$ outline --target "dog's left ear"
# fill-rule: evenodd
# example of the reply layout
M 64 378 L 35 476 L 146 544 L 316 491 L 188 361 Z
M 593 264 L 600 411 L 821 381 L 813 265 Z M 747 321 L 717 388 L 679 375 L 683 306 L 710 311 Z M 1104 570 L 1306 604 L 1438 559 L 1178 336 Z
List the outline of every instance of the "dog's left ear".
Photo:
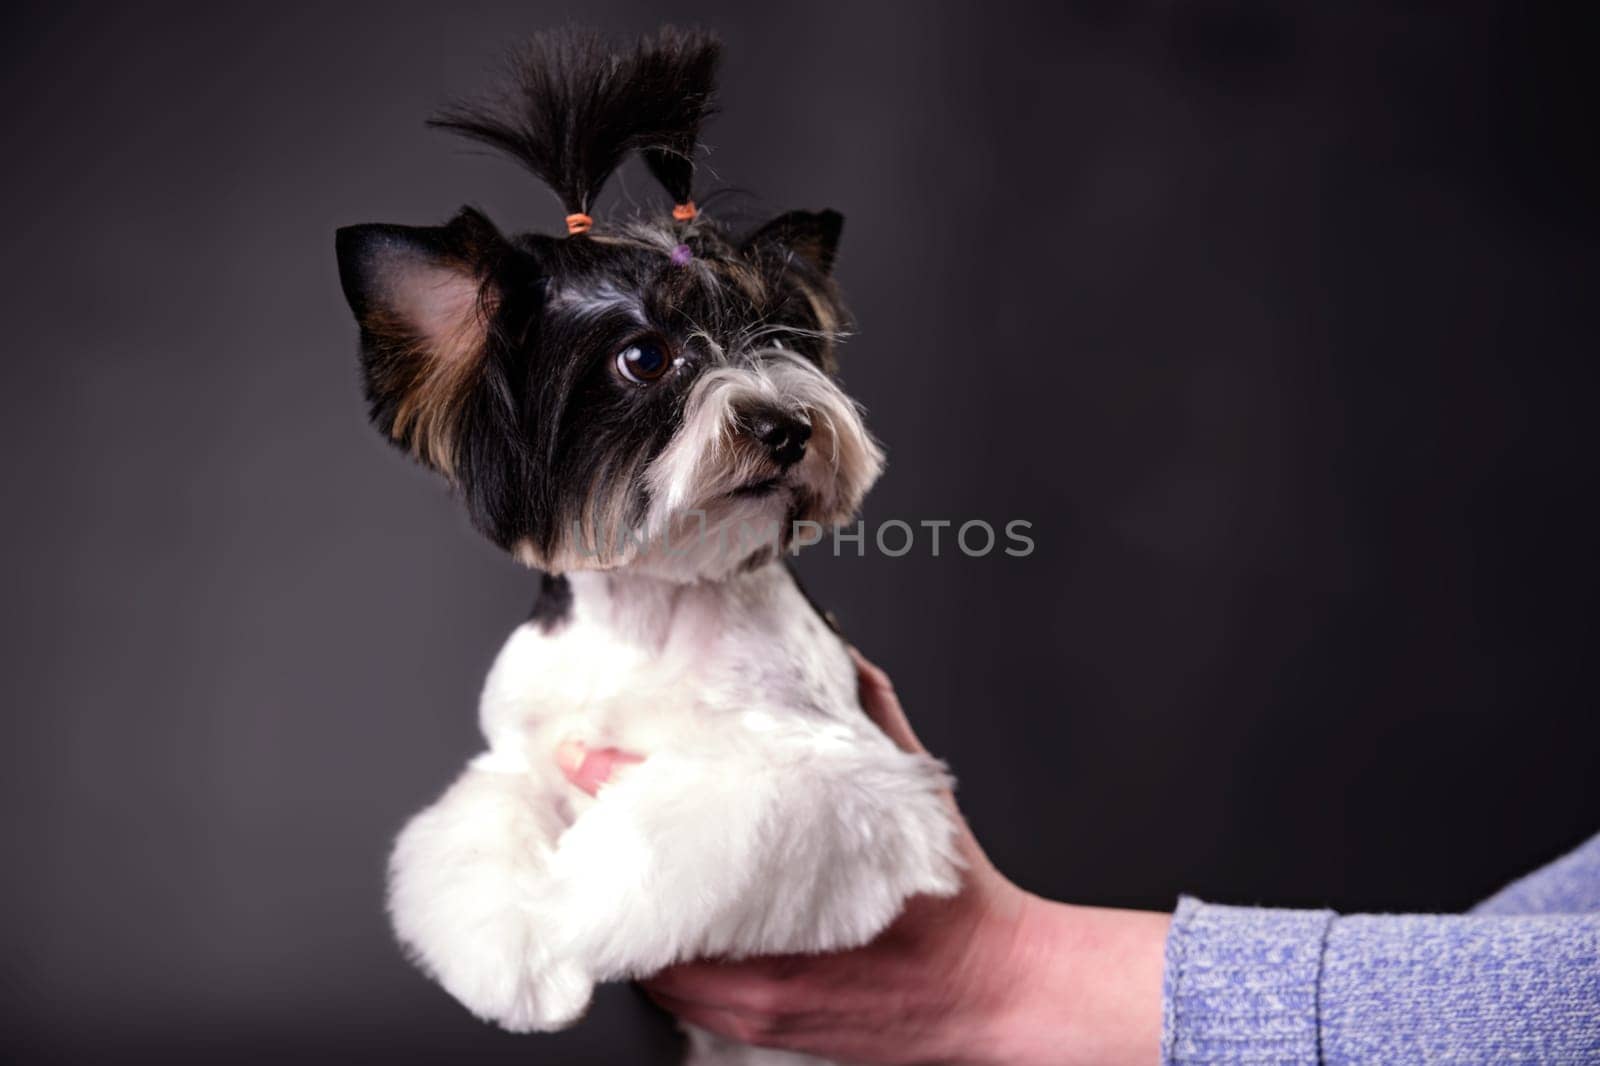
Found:
M 420 227 L 374 224 L 340 228 L 335 243 L 345 296 L 361 328 L 361 360 L 371 419 L 380 431 L 448 477 L 452 476 L 457 432 L 466 401 L 480 374 L 494 321 L 503 292 L 503 267 L 513 250 L 488 219 L 474 210 L 464 209 L 444 227 Z
M 800 257 L 824 275 L 831 273 L 842 229 L 843 216 L 832 209 L 819 212 L 791 211 L 779 216 L 762 226 L 744 242 L 747 251 L 777 248 L 785 249 Z

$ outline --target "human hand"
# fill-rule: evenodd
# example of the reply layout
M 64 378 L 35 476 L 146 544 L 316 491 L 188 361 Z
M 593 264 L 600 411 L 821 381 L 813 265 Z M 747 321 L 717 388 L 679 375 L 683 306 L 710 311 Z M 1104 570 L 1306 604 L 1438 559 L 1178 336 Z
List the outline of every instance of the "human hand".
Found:
M 558 745 L 555 755 L 557 764 L 570 783 L 592 796 L 622 767 L 643 761 L 643 757 L 614 747 L 591 749 L 579 741 L 569 739 Z
M 1078 907 L 1046 901 L 1013 885 L 990 862 L 960 817 L 959 849 L 966 865 L 963 890 L 952 899 L 913 898 L 897 920 L 871 944 L 844 953 L 685 963 L 640 983 L 652 998 L 687 1023 L 743 1043 L 782 1048 L 862 1064 L 962 1063 L 981 1064 L 1145 1063 L 1158 1060 L 1163 956 L 1167 915 Z M 886 675 L 853 650 L 863 709 L 892 741 L 906 751 L 922 751 Z M 613 773 L 642 757 L 614 749 L 587 749 L 569 742 L 558 751 L 557 761 L 572 784 L 593 795 Z

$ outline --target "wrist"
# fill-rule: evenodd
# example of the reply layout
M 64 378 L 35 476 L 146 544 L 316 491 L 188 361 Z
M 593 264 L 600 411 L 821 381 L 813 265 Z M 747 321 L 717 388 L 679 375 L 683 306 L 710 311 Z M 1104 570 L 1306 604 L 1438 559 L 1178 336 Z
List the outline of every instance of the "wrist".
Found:
M 1017 1064 L 1139 1066 L 1160 1061 L 1161 1002 L 1165 944 L 1171 916 L 1162 913 L 1075 906 L 1025 894 L 1011 933 L 1010 955 L 997 975 L 1007 986 L 989 1025 L 987 1062 Z

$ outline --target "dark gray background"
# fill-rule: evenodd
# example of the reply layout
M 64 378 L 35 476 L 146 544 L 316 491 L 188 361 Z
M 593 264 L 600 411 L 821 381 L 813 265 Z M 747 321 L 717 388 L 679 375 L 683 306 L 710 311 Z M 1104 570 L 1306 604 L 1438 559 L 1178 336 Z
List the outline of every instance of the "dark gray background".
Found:
M 390 836 L 475 750 L 474 699 L 484 668 L 531 599 L 530 578 L 475 538 L 443 490 L 366 428 L 354 378 L 354 330 L 336 284 L 331 231 L 360 220 L 432 224 L 471 200 L 509 229 L 557 227 L 560 208 L 518 170 L 420 128 L 431 106 L 479 86 L 492 57 L 520 34 L 571 17 L 630 32 L 669 18 L 712 25 L 726 37 L 725 112 L 709 131 L 716 182 L 744 185 L 772 208 L 835 206 L 848 216 L 840 274 L 860 317 L 846 372 L 892 456 L 868 518 L 1031 519 L 1039 550 L 1030 558 L 807 558 L 802 569 L 861 646 L 893 672 L 920 733 L 961 775 L 963 805 L 1000 867 L 1028 888 L 1069 900 L 1168 908 L 1181 890 L 1229 901 L 1392 909 L 1458 908 L 1600 828 L 1594 639 L 1594 202 L 1578 30 L 1527 8 L 1240 4 L 543 4 L 70 8 L 10 12 L 4 49 L 6 576 L 0 1047 L 20 1059 L 648 1062 L 665 1039 L 627 989 L 614 989 L 576 1033 L 519 1040 L 480 1026 L 400 960 L 381 913 L 381 867 Z M 613 192 L 660 204 L 632 172 Z

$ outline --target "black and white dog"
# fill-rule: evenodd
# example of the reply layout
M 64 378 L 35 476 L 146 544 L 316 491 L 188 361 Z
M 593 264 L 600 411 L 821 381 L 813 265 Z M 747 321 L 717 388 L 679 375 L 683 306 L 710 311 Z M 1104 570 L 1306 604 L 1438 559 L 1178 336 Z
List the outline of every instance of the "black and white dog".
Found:
M 488 750 L 400 835 L 391 860 L 389 905 L 398 936 L 428 973 L 477 1015 L 517 1031 L 562 1028 L 582 1014 L 596 982 L 647 975 L 681 959 L 846 949 L 874 938 L 913 894 L 954 894 L 960 882 L 943 766 L 890 744 L 859 709 L 854 668 L 842 643 L 806 601 L 780 557 L 797 529 L 848 520 L 881 470 L 882 455 L 833 373 L 845 312 L 830 273 L 842 221 L 836 212 L 789 212 L 739 237 L 695 209 L 690 190 L 700 124 L 709 110 L 719 46 L 707 35 L 667 30 L 618 52 L 594 35 L 568 31 L 534 39 L 502 98 L 445 112 L 433 122 L 509 153 L 554 188 L 568 209 L 568 234 L 507 237 L 471 208 L 440 228 L 366 224 L 340 230 L 337 245 L 343 288 L 360 326 L 362 368 L 372 419 L 380 431 L 453 483 L 483 534 L 546 577 L 532 618 L 512 634 L 487 679 L 479 710 Z M 638 151 L 676 202 L 670 215 L 605 225 L 587 214 L 603 182 L 627 154 Z M 571 740 L 645 755 L 591 799 L 557 770 L 556 747 Z M 691 1033 L 698 1061 L 757 1062 L 762 1054 Z

